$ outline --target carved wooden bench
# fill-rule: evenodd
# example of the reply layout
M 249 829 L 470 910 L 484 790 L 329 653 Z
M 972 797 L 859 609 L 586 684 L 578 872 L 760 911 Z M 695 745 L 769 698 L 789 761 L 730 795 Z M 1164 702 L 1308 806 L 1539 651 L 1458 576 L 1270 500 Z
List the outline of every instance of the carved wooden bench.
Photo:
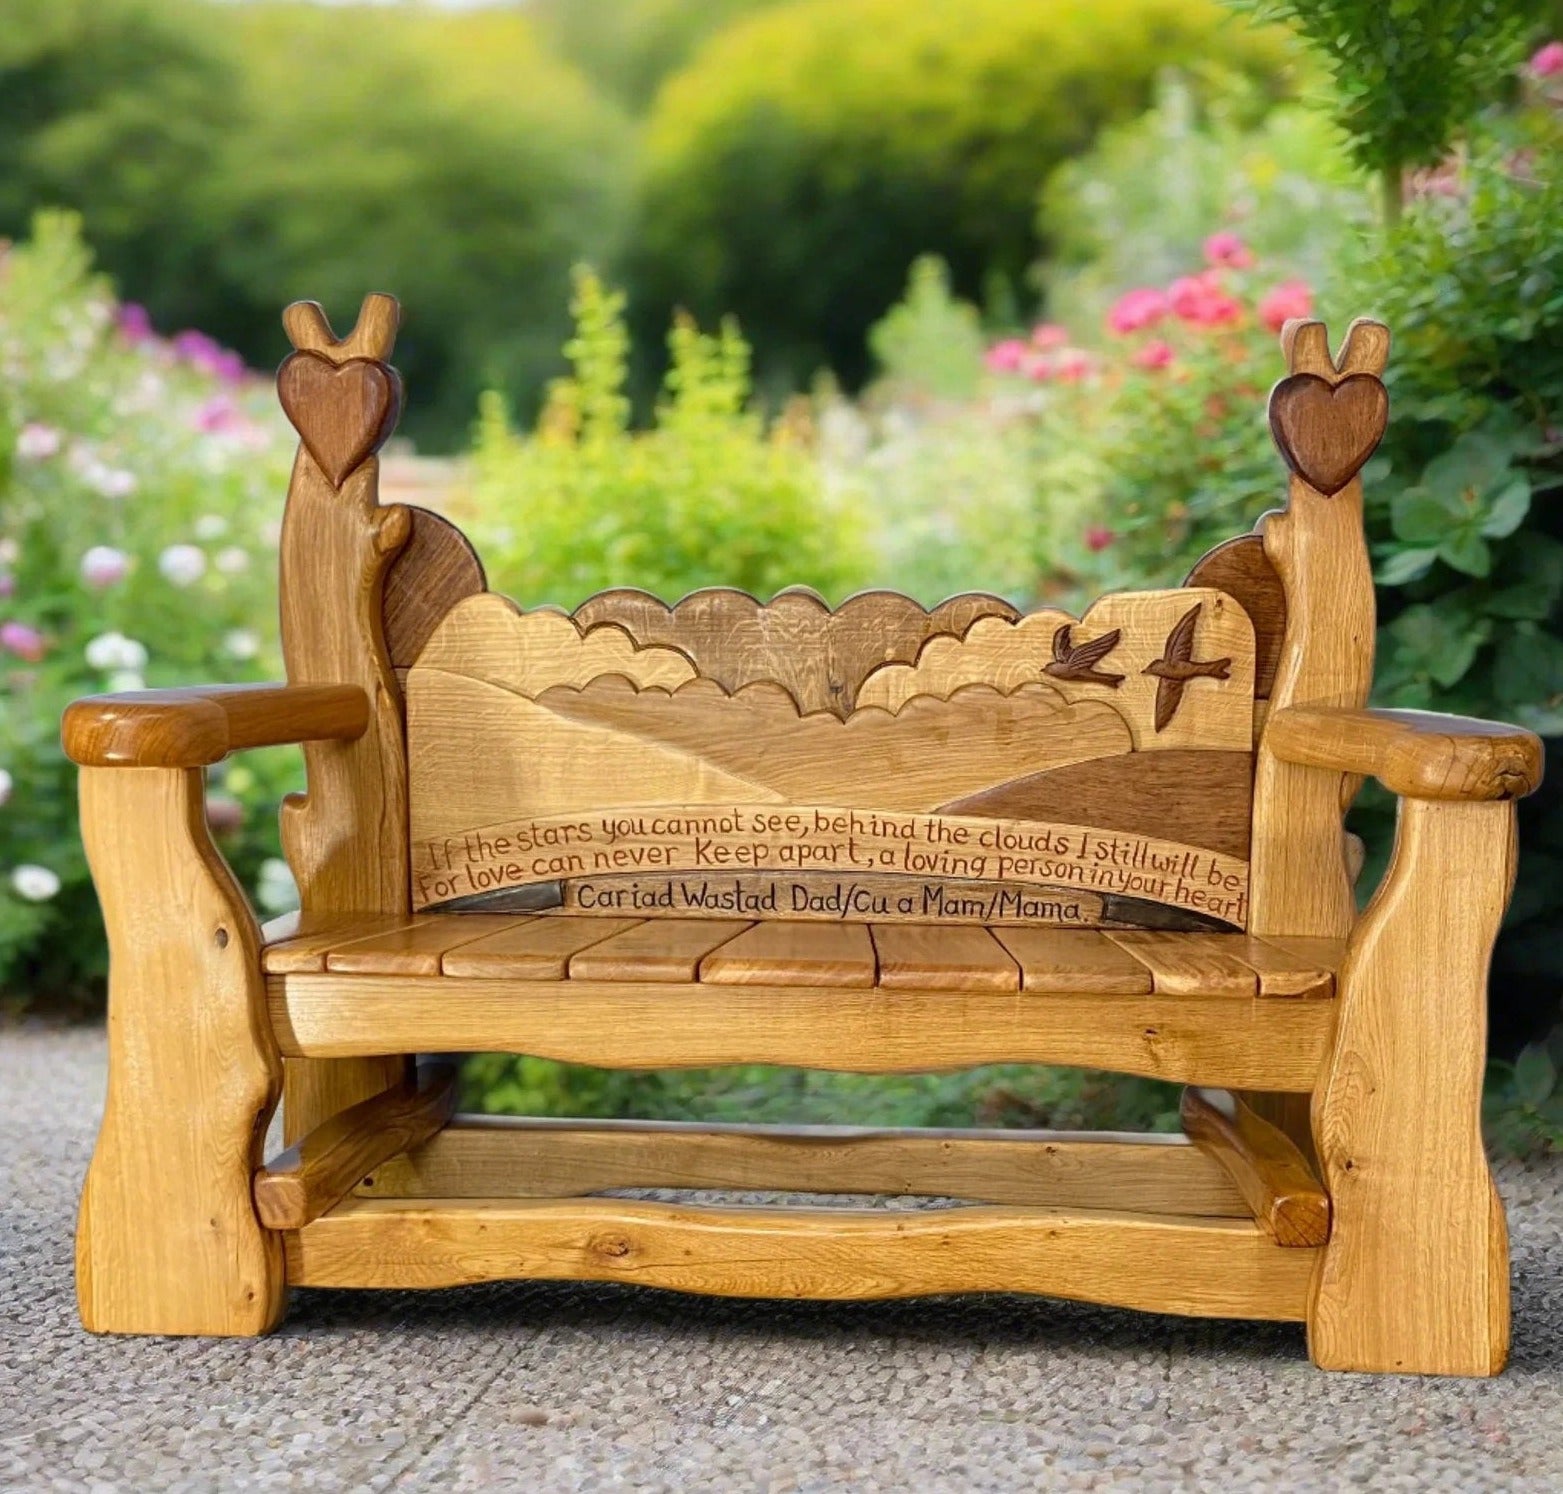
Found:
M 1537 738 L 1505 725 L 1367 708 L 1375 610 L 1357 475 L 1385 424 L 1385 328 L 1358 321 L 1332 360 L 1321 323 L 1291 323 L 1269 420 L 1291 471 L 1288 506 L 1204 558 L 1179 589 L 1105 597 L 1078 619 L 971 594 L 929 610 L 884 591 L 829 609 L 813 593 L 700 592 L 671 607 L 632 589 L 597 595 L 572 613 L 522 609 L 493 594 L 462 535 L 433 513 L 378 505 L 376 456 L 398 413 L 394 301 L 374 296 L 342 341 L 312 303 L 290 307 L 280 398 L 302 437 L 281 536 L 281 602 L 288 684 L 97 697 L 72 706 L 63 733 L 81 773 L 82 826 L 112 946 L 109 1101 L 82 1201 L 77 1261 L 82 1321 L 97 1332 L 246 1334 L 277 1323 L 290 1285 L 409 1288 L 532 1276 L 630 1282 L 708 1293 L 845 1298 L 1011 1289 L 1175 1313 L 1305 1321 L 1313 1360 L 1326 1368 L 1493 1374 L 1509 1333 L 1506 1230 L 1478 1134 L 1487 959 L 1514 873 L 1514 804 L 1541 776 Z M 620 1067 L 760 1063 L 897 1072 L 1010 1061 L 1092 1066 L 1184 1082 L 1185 1137 L 845 1130 L 453 1118 L 453 1071 L 412 1056 L 496 1049 Z M 260 929 L 206 833 L 202 771 L 232 751 L 285 741 L 304 743 L 309 792 L 286 805 L 282 828 L 303 911 Z M 590 1196 L 632 1186 L 929 1195 L 968 1203 L 920 1211 L 701 1207 Z M 1402 797 L 1392 867 L 1360 917 L 1342 811 L 1363 774 Z M 289 1151 L 264 1163 L 262 1138 L 280 1095 Z

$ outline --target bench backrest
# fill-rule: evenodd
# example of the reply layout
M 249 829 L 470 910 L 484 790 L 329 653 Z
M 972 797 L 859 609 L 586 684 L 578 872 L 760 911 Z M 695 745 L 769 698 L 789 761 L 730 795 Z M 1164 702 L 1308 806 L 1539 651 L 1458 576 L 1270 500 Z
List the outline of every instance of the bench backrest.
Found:
M 1180 589 L 1105 597 L 1078 619 L 970 594 L 928 610 L 893 592 L 865 593 L 832 610 L 810 591 L 786 591 L 766 604 L 727 588 L 700 592 L 672 606 L 632 589 L 601 593 L 573 612 L 523 608 L 488 592 L 476 556 L 446 520 L 417 509 L 375 507 L 375 445 L 391 424 L 396 389 L 359 330 L 339 344 L 296 307 L 288 325 L 301 349 L 281 373 L 284 402 L 304 437 L 284 529 L 283 616 L 291 679 L 359 679 L 376 693 L 379 729 L 364 743 L 310 748 L 311 797 L 293 811 L 289 849 L 306 901 L 316 911 L 531 909 L 588 915 L 906 920 L 1338 934 L 1350 916 L 1339 777 L 1280 765 L 1262 748 L 1267 703 L 1361 704 L 1370 679 L 1373 612 L 1356 474 L 1382 429 L 1383 329 L 1355 323 L 1336 365 L 1318 323 L 1290 324 L 1285 342 L 1292 373 L 1272 395 L 1271 423 L 1293 473 L 1288 508 L 1206 556 Z M 354 603 L 331 616 L 321 587 Z

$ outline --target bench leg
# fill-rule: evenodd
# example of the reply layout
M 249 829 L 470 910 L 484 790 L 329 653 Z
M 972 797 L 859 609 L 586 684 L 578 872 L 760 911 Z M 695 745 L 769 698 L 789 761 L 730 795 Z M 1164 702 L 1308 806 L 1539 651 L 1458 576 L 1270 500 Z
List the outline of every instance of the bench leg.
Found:
M 81 1200 L 76 1249 L 78 1300 L 83 1325 L 94 1332 L 233 1335 L 262 1334 L 280 1319 L 287 1299 L 280 1236 L 260 1227 L 251 1198 L 252 1179 L 281 1083 L 280 1063 L 266 1016 L 256 924 L 244 898 L 211 842 L 205 822 L 203 778 L 199 770 L 84 768 L 80 787 L 83 834 L 109 937 L 109 1079 L 105 1113 Z
M 1340 979 L 1338 1029 L 1324 1084 L 1315 1097 L 1312 1116 L 1315 1141 L 1332 1207 L 1332 1231 L 1315 1280 L 1308 1320 L 1310 1356 L 1323 1369 L 1486 1376 L 1502 1369 L 1510 1339 L 1507 1228 L 1481 1143 L 1480 1106 L 1485 1059 L 1487 962 L 1514 878 L 1514 808 L 1508 803 L 1440 803 L 1406 800 L 1401 805 L 1394 858 L 1355 934 Z

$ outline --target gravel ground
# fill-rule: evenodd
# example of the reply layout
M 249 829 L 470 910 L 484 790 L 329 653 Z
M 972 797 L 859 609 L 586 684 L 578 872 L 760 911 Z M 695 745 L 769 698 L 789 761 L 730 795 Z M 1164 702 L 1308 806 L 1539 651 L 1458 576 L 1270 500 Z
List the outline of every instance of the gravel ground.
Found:
M 0 1030 L 0 1490 L 422 1489 L 877 1490 L 1183 1489 L 1558 1490 L 1563 1478 L 1563 1164 L 1502 1171 L 1516 1260 L 1512 1365 L 1497 1382 L 1325 1376 L 1308 1365 L 1300 1327 L 1192 1322 L 1041 1300 L 998 1296 L 888 1304 L 772 1304 L 695 1298 L 639 1289 L 537 1283 L 423 1294 L 299 1291 L 283 1329 L 265 1340 L 95 1340 L 78 1329 L 72 1298 L 70 1232 L 105 1080 L 101 1031 Z

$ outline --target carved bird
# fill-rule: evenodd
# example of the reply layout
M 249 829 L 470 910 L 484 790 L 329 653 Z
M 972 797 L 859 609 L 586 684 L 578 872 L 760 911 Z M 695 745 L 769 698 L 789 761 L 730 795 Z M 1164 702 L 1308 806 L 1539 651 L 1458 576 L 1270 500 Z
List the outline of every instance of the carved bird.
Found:
M 1096 683 L 1115 689 L 1121 685 L 1125 676 L 1097 669 L 1096 665 L 1115 649 L 1121 638 L 1121 629 L 1115 629 L 1088 643 L 1076 646 L 1072 642 L 1072 626 L 1066 623 L 1058 628 L 1052 639 L 1053 661 L 1043 666 L 1043 673 L 1058 679 Z
M 1197 603 L 1172 629 L 1165 644 L 1163 657 L 1154 660 L 1142 672 L 1158 678 L 1154 724 L 1155 731 L 1160 732 L 1173 718 L 1181 704 L 1184 690 L 1190 679 L 1205 677 L 1224 680 L 1230 677 L 1231 657 L 1209 660 L 1194 660 L 1193 655 L 1195 631 L 1202 604 Z

